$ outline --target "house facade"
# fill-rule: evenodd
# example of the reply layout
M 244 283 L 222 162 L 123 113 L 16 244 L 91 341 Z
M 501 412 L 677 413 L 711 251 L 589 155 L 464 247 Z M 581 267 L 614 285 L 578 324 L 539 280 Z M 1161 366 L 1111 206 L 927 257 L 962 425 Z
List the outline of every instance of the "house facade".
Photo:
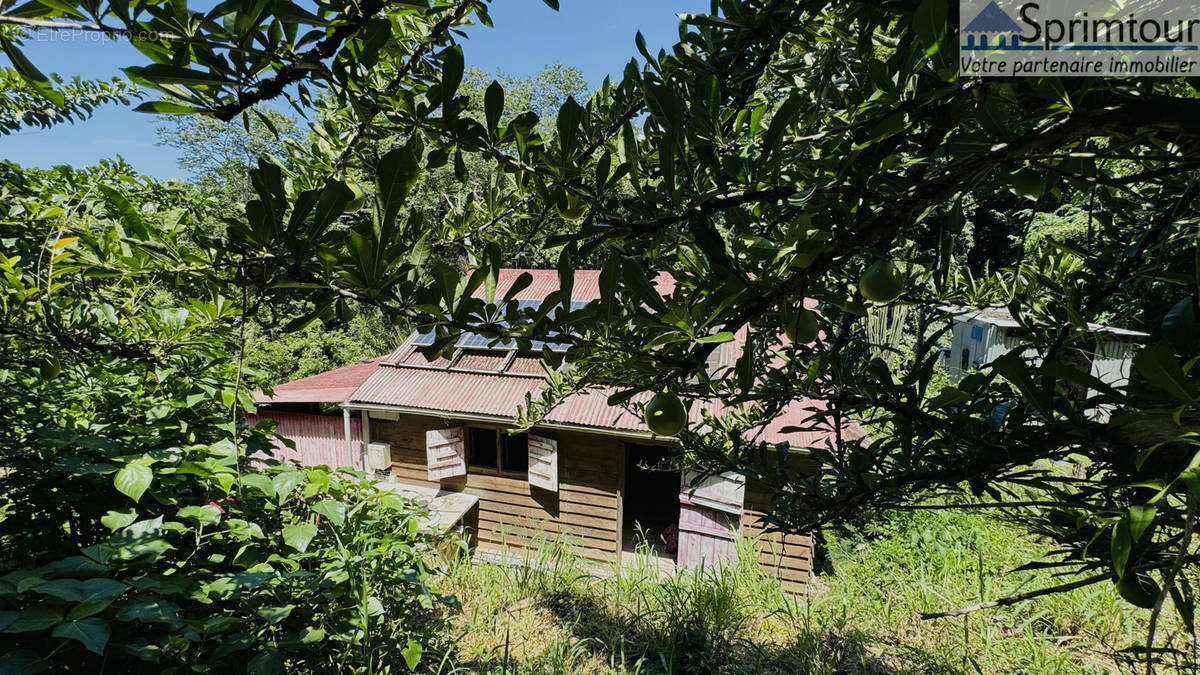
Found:
M 524 353 L 465 335 L 450 359 L 427 360 L 419 350 L 431 337 L 415 333 L 379 364 L 341 406 L 361 428 L 363 464 L 385 482 L 431 494 L 467 493 L 479 499 L 462 521 L 477 550 L 490 554 L 535 545 L 549 537 L 562 537 L 583 557 L 598 562 L 618 562 L 639 544 L 680 567 L 715 566 L 734 560 L 739 537 L 753 537 L 760 563 L 791 593 L 803 590 L 813 570 L 813 547 L 810 535 L 765 533 L 763 519 L 772 497 L 765 485 L 735 474 L 712 477 L 695 486 L 693 476 L 670 470 L 661 462 L 676 439 L 653 436 L 639 416 L 607 404 L 608 390 L 593 390 L 572 395 L 526 433 L 511 433 L 518 407 L 543 387 L 545 375 L 538 352 Z M 800 449 L 826 442 L 818 432 L 782 432 L 785 427 L 803 426 L 806 402 L 798 402 L 762 431 L 765 441 Z M 496 292 L 503 295 L 522 272 L 533 274 L 534 281 L 515 298 L 534 305 L 559 286 L 554 270 L 502 270 Z M 598 271 L 578 271 L 571 299 L 583 303 L 599 297 Z M 731 365 L 741 345 L 734 341 L 723 346 L 716 358 Z M 690 424 L 701 425 L 701 406 L 692 405 Z M 794 451 L 794 461 L 809 461 Z

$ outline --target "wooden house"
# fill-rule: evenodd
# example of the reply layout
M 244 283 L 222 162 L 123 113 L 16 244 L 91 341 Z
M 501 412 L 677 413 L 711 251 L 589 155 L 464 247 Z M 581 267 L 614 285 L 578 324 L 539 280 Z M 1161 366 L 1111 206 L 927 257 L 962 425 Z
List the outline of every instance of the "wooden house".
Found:
M 675 438 L 654 437 L 638 416 L 607 404 L 608 391 L 587 391 L 571 396 L 528 433 L 510 433 L 518 407 L 545 385 L 540 355 L 492 345 L 476 336 L 464 335 L 452 358 L 429 361 L 418 350 L 433 337 L 417 333 L 381 361 L 341 407 L 360 424 L 365 467 L 384 471 L 399 489 L 425 490 L 429 494 L 467 493 L 479 499 L 465 521 L 478 551 L 493 552 L 532 544 L 548 535 L 565 535 L 582 557 L 601 562 L 618 562 L 633 550 L 640 533 L 661 557 L 681 566 L 719 565 L 736 557 L 737 537 L 754 537 L 760 563 L 792 593 L 804 588 L 812 571 L 813 547 L 810 535 L 765 533 L 762 520 L 772 498 L 766 486 L 734 474 L 713 477 L 694 487 L 691 476 L 659 467 Z M 764 430 L 765 441 L 800 449 L 825 443 L 825 435 L 814 432 L 782 432 L 785 427 L 803 425 L 805 402 L 797 402 Z M 533 274 L 534 282 L 515 297 L 533 305 L 558 288 L 557 272 L 550 270 L 502 270 L 496 294 L 503 295 L 522 272 Z M 598 271 L 578 271 L 574 283 L 572 300 L 583 303 L 599 297 Z M 740 343 L 726 343 L 715 358 L 731 365 L 737 358 Z M 701 425 L 700 405 L 691 406 L 691 425 Z M 658 278 L 660 292 L 669 292 L 670 278 Z

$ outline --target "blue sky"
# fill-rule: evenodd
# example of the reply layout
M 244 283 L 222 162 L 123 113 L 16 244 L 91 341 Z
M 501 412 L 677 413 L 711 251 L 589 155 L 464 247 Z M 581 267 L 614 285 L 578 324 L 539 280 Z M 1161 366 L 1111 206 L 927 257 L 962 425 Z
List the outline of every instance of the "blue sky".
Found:
M 641 29 L 651 49 L 666 48 L 678 41 L 678 12 L 705 13 L 709 8 L 708 0 L 562 0 L 560 12 L 551 11 L 541 0 L 495 0 L 490 10 L 495 27 L 472 26 L 464 46 L 467 66 L 522 77 L 536 74 L 547 64 L 558 62 L 579 67 L 590 84 L 597 85 L 608 75 L 619 76 L 628 60 L 637 53 L 633 35 Z M 117 106 L 107 106 L 85 122 L 0 137 L 0 156 L 24 165 L 46 167 L 62 163 L 80 166 L 120 155 L 141 172 L 161 178 L 184 177 L 177 165 L 176 149 L 156 146 L 155 130 L 161 119 Z M 25 53 L 44 71 L 90 78 L 119 76 L 121 67 L 145 62 L 139 53 L 127 44 L 78 35 L 70 36 L 39 34 L 26 43 Z

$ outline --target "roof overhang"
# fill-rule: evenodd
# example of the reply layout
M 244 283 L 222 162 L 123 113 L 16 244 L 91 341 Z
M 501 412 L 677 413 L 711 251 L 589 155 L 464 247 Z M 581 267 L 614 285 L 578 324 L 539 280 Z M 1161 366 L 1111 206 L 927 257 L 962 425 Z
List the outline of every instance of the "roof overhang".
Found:
M 401 406 L 348 402 L 341 405 L 344 410 L 407 414 L 448 419 L 510 426 L 515 422 L 514 418 L 508 417 Z M 677 442 L 678 438 L 674 436 L 659 436 L 644 432 L 550 422 L 545 422 L 534 425 L 541 428 L 587 433 L 636 440 L 654 441 L 668 443 Z

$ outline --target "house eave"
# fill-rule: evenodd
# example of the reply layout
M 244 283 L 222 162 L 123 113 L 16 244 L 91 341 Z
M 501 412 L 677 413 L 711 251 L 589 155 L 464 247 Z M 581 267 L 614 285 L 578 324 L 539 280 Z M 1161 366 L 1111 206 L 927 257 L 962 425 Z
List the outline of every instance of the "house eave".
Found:
M 342 403 L 342 409 L 353 411 L 385 412 L 425 416 L 472 422 L 478 422 L 492 424 L 511 425 L 515 420 L 510 417 L 427 409 L 414 407 L 354 402 Z M 655 441 L 669 443 L 679 441 L 675 436 L 657 436 L 652 433 L 551 422 L 544 422 L 534 425 L 541 428 L 595 434 L 633 440 Z

